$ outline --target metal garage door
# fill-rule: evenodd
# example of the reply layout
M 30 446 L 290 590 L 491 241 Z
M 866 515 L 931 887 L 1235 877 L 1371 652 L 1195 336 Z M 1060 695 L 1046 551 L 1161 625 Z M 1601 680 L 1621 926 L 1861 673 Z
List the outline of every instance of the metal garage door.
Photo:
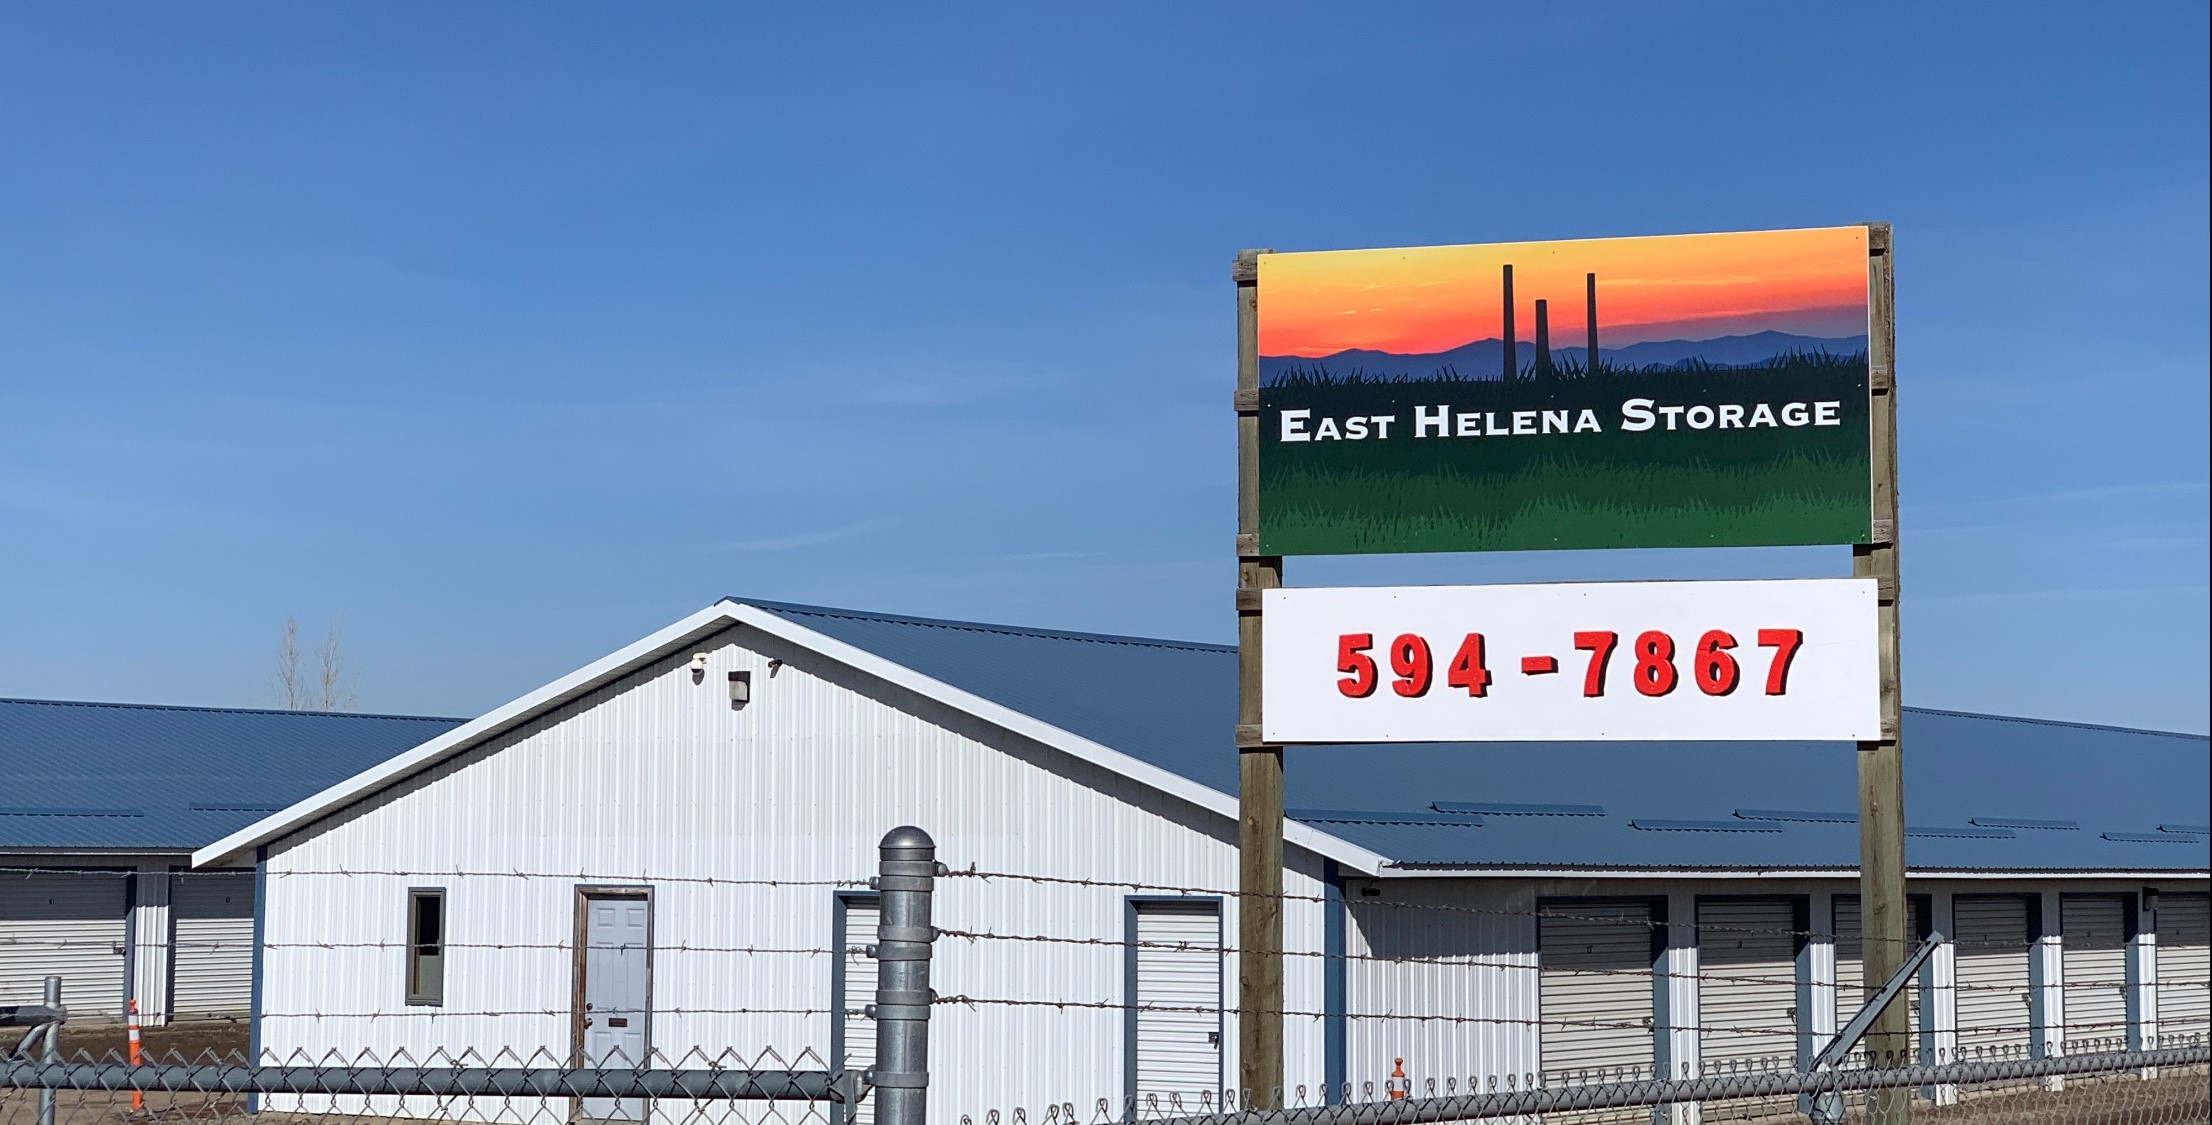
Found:
M 124 1006 L 126 931 L 126 876 L 120 875 L 66 873 L 0 876 L 0 1004 L 36 1003 L 41 999 L 44 977 L 53 973 L 63 977 L 63 1001 L 72 1011 L 72 1019 L 120 1017 Z
M 1958 1044 L 1962 1051 L 2022 1048 L 2030 1042 L 2032 988 L 2030 975 L 2032 936 L 2030 902 L 2025 896 L 1962 896 L 1954 899 L 1954 942 L 1956 971 Z
M 2063 1004 L 2064 1038 L 2067 1043 L 2104 1040 L 2124 1040 L 2127 1030 L 2126 975 L 2126 902 L 2121 896 L 2093 895 L 2065 895 L 2061 898 L 2064 999 Z
M 1796 1054 L 1797 996 L 1797 913 L 1794 900 L 1784 898 L 1701 900 L 1698 905 L 1698 939 L 1700 974 L 1700 1056 L 1708 1065 L 1743 1060 L 1791 1060 Z
M 2212 958 L 2208 958 L 2208 947 L 2212 947 L 2212 900 L 2204 895 L 2160 895 L 2157 919 L 2157 972 L 2159 983 L 2159 1031 L 2161 1036 L 2203 1036 L 2212 1032 L 2212 974 Z
M 254 903 L 254 876 L 250 873 L 186 873 L 174 875 L 170 898 L 173 921 L 173 960 L 172 1009 L 178 1017 L 245 1014 L 250 1010 Z
M 875 900 L 848 899 L 844 908 L 844 945 L 842 1013 L 842 1068 L 859 1071 L 873 1065 L 875 1058 L 877 1023 L 864 1013 L 875 1000 L 879 962 L 867 954 L 867 947 L 876 942 L 880 917 L 880 903 Z M 860 1125 L 868 1125 L 873 1119 L 874 1098 L 865 1098 L 857 1105 L 853 1120 Z
M 1220 1099 L 1224 1081 L 1222 1041 L 1223 965 L 1221 920 L 1218 902 L 1136 903 L 1136 946 L 1128 954 L 1133 958 L 1137 1008 L 1134 1013 L 1135 1093 L 1141 1115 L 1196 1113 L 1205 1098 Z
M 1653 990 L 1654 932 L 1652 910 L 1647 902 L 1555 902 L 1544 905 L 1539 919 L 1540 1063 L 1546 1075 L 1625 1067 L 1647 1074 L 1653 1065 Z
M 1833 901 L 1833 928 L 1835 936 L 1837 985 L 1837 1025 L 1841 1027 L 1852 1019 L 1864 1004 L 1867 993 L 1863 985 L 1863 945 L 1858 896 L 1837 896 Z M 1908 983 L 1902 998 L 1895 1002 L 1907 1005 L 1908 1026 L 1916 1053 L 1921 1022 L 1921 999 L 1918 978 Z M 1908 952 L 1920 942 L 1924 927 L 1921 899 L 1908 898 Z M 1854 1057 L 1864 1056 L 1863 1047 Z

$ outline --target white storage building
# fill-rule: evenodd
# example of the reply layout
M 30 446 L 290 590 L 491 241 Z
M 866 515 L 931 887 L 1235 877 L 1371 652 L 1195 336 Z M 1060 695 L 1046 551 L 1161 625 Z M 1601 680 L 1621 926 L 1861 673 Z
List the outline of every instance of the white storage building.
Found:
M 197 864 L 253 862 L 261 882 L 255 1034 L 262 1056 L 454 1051 L 594 1059 L 612 1052 L 817 1055 L 833 1066 L 866 1064 L 872 898 L 862 885 L 888 827 L 922 825 L 959 875 L 939 881 L 939 943 L 933 1023 L 933 1114 L 1147 1096 L 1193 1104 L 1235 1075 L 1236 829 L 1233 649 L 729 599 L 197 852 Z M 1856 1004 L 1855 824 L 1854 777 L 1850 747 L 1748 743 L 1299 748 L 1288 757 L 1287 1070 L 1310 1094 L 1381 1081 L 1400 1057 L 1418 1081 L 1616 1067 L 1681 1073 L 1741 1059 L 1808 1056 Z M 1912 888 L 1918 928 L 1943 940 L 1914 993 L 1914 1022 L 1926 1052 L 1999 1044 L 2050 1054 L 2084 1042 L 2205 1032 L 2208 767 L 2206 738 L 1916 710 L 1906 720 Z

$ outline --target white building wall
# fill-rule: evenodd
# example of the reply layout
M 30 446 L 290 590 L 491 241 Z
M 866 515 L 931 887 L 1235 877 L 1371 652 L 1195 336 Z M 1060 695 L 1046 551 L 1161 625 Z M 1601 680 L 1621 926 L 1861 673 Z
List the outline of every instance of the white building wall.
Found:
M 827 1065 L 833 893 L 828 882 L 872 875 L 881 834 L 904 822 L 930 830 L 949 866 L 1161 887 L 1227 889 L 1236 886 L 1235 823 L 760 634 L 733 630 L 693 648 L 711 653 L 706 675 L 695 680 L 687 651 L 661 661 L 269 849 L 260 1035 L 264 1059 L 328 1053 L 569 1055 L 577 884 L 653 887 L 652 1046 L 669 1056 L 774 1053 L 792 1066 Z M 978 1000 L 940 1005 L 933 1016 L 931 1114 L 946 1123 L 993 1109 L 1120 1101 L 1124 1087 L 1124 948 L 947 937 L 939 942 L 933 980 L 940 995 Z M 936 921 L 944 929 L 1120 941 L 1128 889 L 954 877 L 939 881 Z M 1313 1014 L 1322 1010 L 1320 860 L 1294 847 L 1286 881 L 1287 1008 Z M 410 1007 L 401 1001 L 407 888 L 446 888 L 447 944 L 443 1007 Z M 1321 1082 L 1323 1029 L 1318 1017 L 1286 1021 L 1288 1081 Z M 726 672 L 751 670 L 753 702 L 738 710 L 726 701 Z M 993 1006 L 990 999 L 1071 1001 L 1068 1009 Z M 1234 1012 L 1226 1023 L 1226 1072 L 1236 1074 Z M 1224 903 L 1225 933 L 1237 933 L 1234 896 Z M 1236 1005 L 1233 956 L 1225 1002 Z
M 1464 879 L 1350 880 L 1347 887 L 1345 1002 L 1346 1079 L 1356 1100 L 1379 1098 L 1399 1057 L 1416 1093 L 1454 1081 L 1464 1091 L 1470 1082 L 1526 1081 L 1538 1071 L 1538 970 L 1535 884 L 1522 881 Z

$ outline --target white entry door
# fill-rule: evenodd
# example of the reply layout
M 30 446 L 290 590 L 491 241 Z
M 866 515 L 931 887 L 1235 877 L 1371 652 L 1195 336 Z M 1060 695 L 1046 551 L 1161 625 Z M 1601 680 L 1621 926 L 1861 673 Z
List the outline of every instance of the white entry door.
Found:
M 650 956 L 650 900 L 643 896 L 586 895 L 583 957 L 582 1047 L 585 1065 L 610 1069 L 644 1068 L 648 1061 L 648 987 Z M 645 1107 L 641 1099 L 583 1099 L 582 1116 L 603 1120 L 643 1120 Z
M 1134 1091 L 1138 1116 L 1183 1116 L 1201 1112 L 1202 1098 L 1218 1104 L 1223 1082 L 1223 966 L 1221 916 L 1217 901 L 1136 903 L 1135 908 L 1134 984 Z

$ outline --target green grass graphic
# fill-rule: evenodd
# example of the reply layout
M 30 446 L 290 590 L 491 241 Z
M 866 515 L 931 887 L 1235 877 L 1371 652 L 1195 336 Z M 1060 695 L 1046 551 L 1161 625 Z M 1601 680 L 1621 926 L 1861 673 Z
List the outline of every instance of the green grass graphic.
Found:
M 1466 379 L 1446 370 L 1429 379 L 1373 378 L 1320 371 L 1295 372 L 1262 390 L 1261 547 L 1269 554 L 1300 554 L 1854 543 L 1869 536 L 1868 405 L 1865 356 L 1787 355 L 1752 368 L 1605 369 L 1510 381 Z M 1632 396 L 1673 403 L 1840 401 L 1842 426 L 1622 432 L 1619 405 Z M 1594 410 L 1603 423 L 1603 433 L 1412 440 L 1409 430 L 1414 408 L 1440 405 L 1459 411 Z M 1397 419 L 1391 440 L 1286 443 L 1279 440 L 1278 411 L 1305 408 L 1315 416 L 1390 415 Z

